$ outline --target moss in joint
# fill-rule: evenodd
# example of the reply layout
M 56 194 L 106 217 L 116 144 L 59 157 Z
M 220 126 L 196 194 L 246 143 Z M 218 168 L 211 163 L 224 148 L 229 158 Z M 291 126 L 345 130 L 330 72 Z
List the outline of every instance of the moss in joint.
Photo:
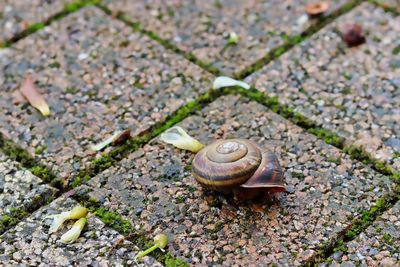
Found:
M 86 6 L 90 5 L 94 5 L 100 2 L 100 0 L 76 0 L 72 2 L 65 5 L 63 9 L 59 12 L 50 17 L 46 20 L 43 22 L 35 23 L 30 25 L 24 30 L 15 35 L 4 43 L 6 47 L 11 45 L 11 44 L 16 42 L 21 39 L 42 29 L 46 26 L 52 23 L 52 22 L 63 18 L 69 14 L 75 12 L 80 9 Z
M 360 0 L 353 0 L 345 4 L 328 16 L 320 18 L 317 23 L 311 26 L 304 32 L 302 34 L 291 37 L 286 38 L 283 44 L 273 49 L 269 52 L 263 57 L 248 67 L 233 75 L 237 79 L 243 79 L 249 75 L 257 71 L 270 62 L 278 58 L 283 54 L 292 48 L 296 45 L 302 42 L 310 37 L 338 17 L 348 12 L 358 5 L 364 1 Z
M 29 155 L 27 151 L 26 151 L 9 140 L 5 140 L 0 134 L 0 150 L 9 157 L 14 160 L 21 163 L 22 166 L 32 172 L 36 176 L 40 178 L 44 181 L 48 183 L 54 180 L 56 176 L 47 168 L 39 163 Z
M 354 219 L 353 220 L 350 227 L 341 232 L 337 238 L 333 238 L 330 242 L 324 244 L 317 252 L 304 266 L 315 266 L 319 263 L 326 261 L 326 259 L 336 251 L 346 251 L 346 243 L 352 240 L 357 237 L 360 233 L 364 232 L 375 220 L 379 216 L 385 212 L 393 206 L 400 198 L 400 186 L 397 186 L 394 190 L 394 192 L 386 195 L 377 200 L 375 205 L 368 210 L 363 211 L 359 217 Z
M 185 267 L 190 266 L 186 262 L 178 258 L 173 257 L 169 251 L 165 256 L 165 260 L 164 262 L 166 267 Z
M 1 215 L 0 220 L 0 234 L 4 233 L 6 230 L 16 225 L 21 219 L 25 218 L 28 214 L 28 213 L 25 209 L 19 208 L 11 208 L 9 212 L 9 213 Z
M 129 235 L 132 231 L 133 229 L 130 222 L 122 217 L 122 216 L 114 212 L 107 211 L 106 209 L 102 208 L 98 208 L 95 212 L 97 217 L 98 217 L 102 220 L 104 224 L 114 229 L 120 233 L 124 235 Z
M 197 58 L 194 54 L 190 52 L 186 52 L 182 50 L 177 46 L 171 42 L 167 40 L 162 38 L 154 32 L 150 31 L 144 29 L 140 23 L 132 21 L 131 17 L 122 12 L 117 12 L 116 18 L 120 20 L 133 29 L 134 31 L 139 32 L 147 36 L 161 45 L 170 50 L 176 54 L 182 55 L 184 57 L 189 61 L 199 66 L 205 70 L 217 76 L 221 75 L 223 73 L 219 69 L 215 67 L 210 63 L 205 62 Z M 107 7 L 99 3 L 96 5 L 104 12 L 109 15 L 113 15 L 113 12 Z

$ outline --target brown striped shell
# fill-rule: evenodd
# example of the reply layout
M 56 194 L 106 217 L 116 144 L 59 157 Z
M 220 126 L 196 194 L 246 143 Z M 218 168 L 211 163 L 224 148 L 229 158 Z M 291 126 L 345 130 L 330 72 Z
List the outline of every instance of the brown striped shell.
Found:
M 193 175 L 198 182 L 204 187 L 224 192 L 228 192 L 233 191 L 236 197 L 240 199 L 246 199 L 253 198 L 267 192 L 272 193 L 285 191 L 284 179 L 280 165 L 275 155 L 270 150 L 263 150 L 255 143 L 249 140 L 241 139 L 229 139 L 227 140 L 219 140 L 205 147 L 197 153 L 193 161 L 192 166 Z

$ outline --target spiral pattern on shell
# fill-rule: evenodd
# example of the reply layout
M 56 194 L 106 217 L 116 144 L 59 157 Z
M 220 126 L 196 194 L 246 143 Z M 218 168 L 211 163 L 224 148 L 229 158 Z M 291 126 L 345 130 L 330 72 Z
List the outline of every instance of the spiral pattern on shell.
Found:
M 193 175 L 197 181 L 205 187 L 221 191 L 228 191 L 234 188 L 240 187 L 244 190 L 247 189 L 262 188 L 277 192 L 281 192 L 285 190 L 282 172 L 277 159 L 273 153 L 267 150 L 260 149 L 258 145 L 252 141 L 243 139 L 229 139 L 227 140 L 219 140 L 205 147 L 197 153 L 193 161 L 192 166 Z

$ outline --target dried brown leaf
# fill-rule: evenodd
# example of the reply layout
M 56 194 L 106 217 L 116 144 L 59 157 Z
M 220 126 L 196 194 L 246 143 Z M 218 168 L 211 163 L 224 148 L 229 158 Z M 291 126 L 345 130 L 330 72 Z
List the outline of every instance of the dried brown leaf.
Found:
M 121 132 L 113 139 L 112 144 L 114 146 L 119 144 L 130 138 L 131 134 L 131 130 L 130 129 L 126 129 Z
M 20 89 L 21 92 L 24 97 L 28 100 L 31 105 L 39 110 L 44 116 L 48 116 L 50 113 L 49 107 L 43 97 L 37 89 L 31 76 L 29 75 L 27 76 L 26 76 L 24 81 Z

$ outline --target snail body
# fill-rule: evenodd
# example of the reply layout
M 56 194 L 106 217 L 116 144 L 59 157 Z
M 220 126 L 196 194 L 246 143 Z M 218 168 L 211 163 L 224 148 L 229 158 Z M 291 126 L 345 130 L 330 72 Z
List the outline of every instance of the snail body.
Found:
M 267 193 L 285 192 L 283 172 L 276 157 L 271 151 L 261 149 L 257 144 L 249 140 L 243 139 L 229 139 L 227 140 L 218 140 L 200 150 L 196 155 L 192 164 L 192 171 L 195 178 L 203 187 L 222 192 L 233 192 L 237 199 L 251 199 Z

